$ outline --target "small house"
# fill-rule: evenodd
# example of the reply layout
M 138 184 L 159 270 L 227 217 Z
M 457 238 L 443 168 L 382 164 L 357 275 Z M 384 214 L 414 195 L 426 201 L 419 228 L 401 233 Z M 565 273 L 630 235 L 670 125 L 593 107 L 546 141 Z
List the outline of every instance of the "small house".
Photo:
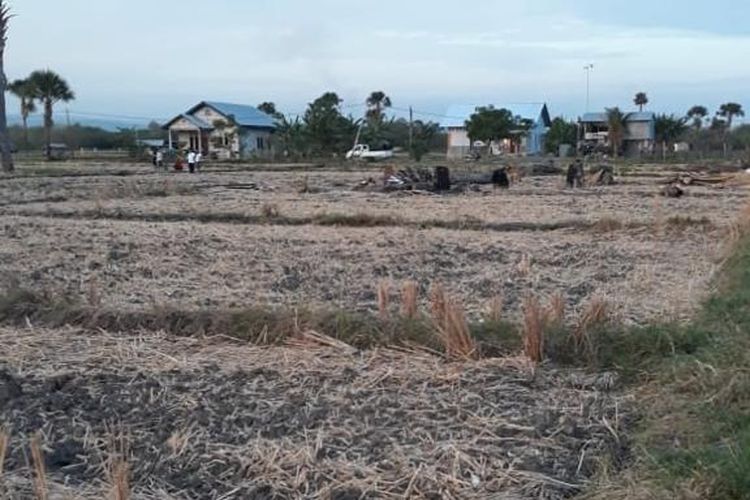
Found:
M 277 127 L 274 118 L 252 106 L 208 101 L 203 101 L 174 118 L 162 127 L 168 131 L 168 149 L 201 151 L 204 156 L 225 159 L 269 158 L 273 153 L 272 136 Z
M 493 154 L 506 154 L 504 153 L 531 155 L 543 154 L 545 147 L 545 138 L 551 125 L 551 119 L 547 105 L 543 103 L 536 104 L 494 104 L 494 109 L 507 109 L 517 118 L 531 124 L 530 128 L 516 131 L 517 140 L 506 139 L 495 142 L 491 145 L 490 149 Z M 469 154 L 474 146 L 468 136 L 466 123 L 480 106 L 474 105 L 456 105 L 449 108 L 440 124 L 447 134 L 447 158 L 452 159 L 461 158 Z
M 656 120 L 655 114 L 651 112 L 633 112 L 624 114 L 625 129 L 623 138 L 622 153 L 629 157 L 637 157 L 643 154 L 651 154 L 654 149 L 656 134 L 655 124 Z M 590 150 L 595 150 L 599 148 L 611 148 L 609 137 L 609 121 L 606 111 L 597 113 L 587 113 L 580 119 L 581 135 L 581 143 L 579 147 Z

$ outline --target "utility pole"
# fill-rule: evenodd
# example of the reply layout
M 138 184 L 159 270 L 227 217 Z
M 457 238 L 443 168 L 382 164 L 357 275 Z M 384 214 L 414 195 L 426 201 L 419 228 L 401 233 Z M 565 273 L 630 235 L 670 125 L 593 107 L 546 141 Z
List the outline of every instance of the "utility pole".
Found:
M 67 127 L 69 128 L 71 125 L 69 108 L 66 105 L 66 117 Z
M 411 105 L 409 108 L 409 151 L 411 155 L 411 153 L 413 149 L 413 110 Z
M 586 72 L 587 79 L 586 84 L 586 112 L 590 112 L 590 78 L 591 72 L 594 68 L 594 64 L 588 64 L 583 68 Z

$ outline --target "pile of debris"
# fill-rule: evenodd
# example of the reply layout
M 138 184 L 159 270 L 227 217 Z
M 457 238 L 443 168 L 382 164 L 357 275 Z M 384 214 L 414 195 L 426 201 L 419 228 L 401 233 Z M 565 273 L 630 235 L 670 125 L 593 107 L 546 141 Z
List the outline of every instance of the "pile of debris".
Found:
M 685 171 L 676 174 L 671 177 L 666 179 L 661 182 L 664 186 L 660 192 L 662 196 L 674 198 L 682 197 L 685 193 L 684 187 L 691 186 L 696 186 L 713 187 L 721 189 L 728 186 L 748 184 L 749 179 L 746 173 L 735 173 L 714 175 L 702 173 L 696 173 Z
M 609 165 L 600 165 L 593 169 L 591 185 L 604 186 L 608 186 L 616 184 L 613 167 Z
M 681 172 L 664 181 L 664 184 L 688 186 L 694 185 L 703 186 L 711 186 L 722 187 L 736 179 L 736 175 L 731 174 L 723 175 L 710 175 L 687 172 Z
M 407 167 L 397 170 L 392 166 L 386 166 L 383 171 L 382 179 L 379 183 L 375 178 L 371 177 L 360 182 L 355 188 L 355 190 L 362 190 L 370 188 L 381 189 L 386 192 L 401 191 L 418 192 L 449 191 L 451 188 L 451 183 L 450 170 L 446 167 L 435 167 L 434 172 L 425 167 Z
M 438 192 L 464 192 L 468 190 L 479 191 L 482 185 L 492 185 L 496 188 L 506 189 L 515 184 L 520 182 L 525 172 L 520 168 L 514 165 L 500 167 L 490 172 L 462 172 L 453 176 L 448 166 L 437 166 L 432 170 L 422 167 L 407 167 L 397 170 L 392 166 L 388 166 L 383 169 L 382 182 L 373 177 L 363 180 L 354 187 L 355 190 L 381 190 L 386 192 L 403 191 L 415 193 Z
M 614 170 L 611 165 L 603 164 L 590 168 L 588 177 L 584 175 L 584 166 L 582 161 L 579 159 L 569 165 L 566 174 L 566 185 L 570 188 L 583 187 L 584 185 L 595 186 L 610 186 L 616 184 Z
M 383 172 L 383 183 L 386 190 L 430 190 L 433 186 L 435 177 L 429 169 L 422 167 L 406 167 L 397 171 L 393 166 L 387 166 Z

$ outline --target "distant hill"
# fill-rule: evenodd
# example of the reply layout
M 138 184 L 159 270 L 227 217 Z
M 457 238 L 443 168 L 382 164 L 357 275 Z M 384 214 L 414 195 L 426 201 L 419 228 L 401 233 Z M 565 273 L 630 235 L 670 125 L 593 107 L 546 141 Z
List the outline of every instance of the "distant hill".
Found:
M 71 124 L 79 124 L 84 126 L 97 127 L 109 131 L 115 132 L 122 128 L 131 129 L 134 127 L 142 129 L 147 128 L 150 120 L 134 119 L 118 118 L 114 119 L 110 118 L 85 117 L 77 116 L 71 114 Z M 43 116 L 36 114 L 29 117 L 28 123 L 30 127 L 41 127 L 43 124 Z M 22 121 L 21 116 L 17 114 L 8 114 L 8 121 L 9 125 L 21 125 Z M 64 113 L 55 113 L 55 124 L 59 126 L 66 124 L 66 117 Z

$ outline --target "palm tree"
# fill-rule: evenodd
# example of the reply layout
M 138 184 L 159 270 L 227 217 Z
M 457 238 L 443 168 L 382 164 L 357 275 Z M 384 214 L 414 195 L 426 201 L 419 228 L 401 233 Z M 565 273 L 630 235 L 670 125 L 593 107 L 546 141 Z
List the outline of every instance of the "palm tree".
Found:
M 706 107 L 697 105 L 689 109 L 687 114 L 687 118 L 693 120 L 693 125 L 696 130 L 701 130 L 703 123 L 703 121 L 709 113 Z
M 28 145 L 29 141 L 28 132 L 28 118 L 30 114 L 36 112 L 36 105 L 34 99 L 34 85 L 27 79 L 20 79 L 12 82 L 8 87 L 9 92 L 15 96 L 20 100 L 20 113 L 22 118 L 24 133 L 24 142 Z
M 6 111 L 5 92 L 7 88 L 7 78 L 4 71 L 4 54 L 6 46 L 9 23 L 12 16 L 8 5 L 4 0 L 0 0 L 0 160 L 2 164 L 2 169 L 7 172 L 12 172 L 14 169 L 10 140 L 7 128 L 7 120 Z
M 28 77 L 34 88 L 34 97 L 42 103 L 44 110 L 44 123 L 45 133 L 46 155 L 47 159 L 51 160 L 51 132 L 54 124 L 53 117 L 53 108 L 54 104 L 61 101 L 68 102 L 74 99 L 75 95 L 65 80 L 56 73 L 50 70 L 39 70 L 34 72 Z
M 366 101 L 368 108 L 366 115 L 368 123 L 368 134 L 370 142 L 381 142 L 383 138 L 381 136 L 381 130 L 384 124 L 384 115 L 383 110 L 392 106 L 390 98 L 383 91 L 375 91 L 370 94 Z
M 730 102 L 721 105 L 717 115 L 724 118 L 726 123 L 723 132 L 723 145 L 724 155 L 726 158 L 728 151 L 728 143 L 727 139 L 732 127 L 734 117 L 739 116 L 741 117 L 745 115 L 742 105 L 734 102 Z
M 367 115 L 371 120 L 379 123 L 382 117 L 383 109 L 391 107 L 392 103 L 389 97 L 383 91 L 375 91 L 367 98 L 366 103 L 369 109 L 368 110 Z
M 746 115 L 745 114 L 741 104 L 731 102 L 722 105 L 716 114 L 725 118 L 727 123 L 727 129 L 730 130 L 732 126 L 734 116 L 742 117 Z
M 643 108 L 647 103 L 648 105 L 649 100 L 646 93 L 644 92 L 638 92 L 635 97 L 634 100 L 635 105 L 639 106 L 639 111 L 643 112 Z
M 673 115 L 662 114 L 657 116 L 655 122 L 655 130 L 656 140 L 661 143 L 663 157 L 666 158 L 666 154 L 669 146 L 683 136 L 687 129 L 686 122 L 686 118 L 677 118 Z
M 626 130 L 626 122 L 627 116 L 617 107 L 607 109 L 608 138 L 613 150 L 613 154 L 616 159 L 619 155 L 621 146 L 625 138 Z

